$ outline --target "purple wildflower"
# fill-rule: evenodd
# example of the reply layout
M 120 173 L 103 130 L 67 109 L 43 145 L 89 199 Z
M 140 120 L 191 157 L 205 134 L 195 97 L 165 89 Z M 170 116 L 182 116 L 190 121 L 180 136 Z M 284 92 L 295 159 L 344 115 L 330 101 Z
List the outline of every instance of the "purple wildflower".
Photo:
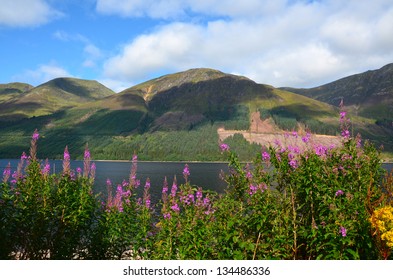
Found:
M 321 145 L 319 145 L 315 147 L 315 151 L 316 155 L 321 156 L 327 155 L 326 154 L 328 150 L 325 146 Z
M 224 143 L 222 143 L 221 145 L 220 143 L 220 148 L 222 152 L 226 151 L 230 151 L 228 150 L 230 149 L 228 145 Z
M 341 190 L 337 190 L 335 194 L 336 197 L 343 195 L 345 193 Z
M 343 236 L 341 237 L 346 237 L 347 233 L 347 229 L 345 227 L 341 226 L 340 225 L 339 233 Z
M 63 169 L 63 174 L 69 174 L 70 172 L 70 155 L 68 151 L 68 146 L 66 146 L 64 152 Z
M 169 213 L 164 213 L 163 215 L 164 219 L 170 219 L 171 218 L 171 214 Z
M 11 175 L 11 166 L 9 162 L 8 164 L 4 170 L 3 173 L 3 182 L 6 183 Z
M 49 175 L 50 171 L 50 165 L 47 159 L 46 162 L 42 171 L 43 175 L 45 176 Z
M 132 158 L 132 164 L 129 177 L 129 181 L 130 187 L 134 187 L 135 188 L 139 187 L 140 183 L 141 182 L 136 179 L 137 167 L 137 159 L 138 159 L 136 154 L 134 154 Z
M 165 176 L 164 180 L 163 189 L 162 190 L 162 194 L 167 194 L 168 192 L 168 186 L 167 179 Z
M 16 184 L 17 182 L 18 176 L 17 171 L 14 171 L 11 177 L 13 178 L 11 181 L 12 184 Z
M 249 186 L 249 194 L 252 195 L 253 195 L 257 192 L 258 188 L 258 187 L 252 184 Z
M 275 145 L 279 147 L 283 146 L 282 145 L 281 141 L 279 139 L 275 139 L 274 142 Z
M 34 162 L 36 159 L 37 143 L 39 136 L 38 130 L 36 128 L 33 134 L 30 146 L 30 157 Z
M 110 179 L 108 178 L 107 177 L 106 184 L 107 186 L 111 186 L 112 184 Z
M 176 212 L 180 212 L 180 209 L 177 203 L 171 206 L 171 208 L 172 210 Z
M 150 185 L 150 179 L 148 178 L 147 177 L 145 185 L 144 190 L 143 198 L 145 206 L 148 209 L 150 209 L 151 203 L 149 190 L 150 190 L 151 183 Z
M 298 146 L 294 146 L 290 145 L 288 146 L 288 150 L 295 153 L 296 154 L 300 154 L 300 148 Z
M 25 152 L 23 152 L 21 156 L 21 160 L 23 161 L 27 159 L 28 159 L 28 158 Z
M 193 203 L 195 202 L 195 198 L 194 194 L 190 194 L 189 193 L 188 198 L 192 204 Z
M 91 156 L 90 152 L 88 148 L 88 146 L 86 143 L 86 147 L 84 153 L 84 170 L 83 175 L 84 177 L 88 177 L 88 174 L 89 176 L 91 166 L 90 165 Z
M 340 121 L 341 135 L 345 138 L 343 139 L 348 139 L 350 136 L 349 127 L 350 129 L 350 119 L 346 117 L 346 113 L 347 112 L 344 111 L 340 112 Z
M 91 164 L 90 173 L 90 179 L 93 180 L 95 179 L 96 165 L 94 162 Z
M 292 134 L 293 137 L 297 138 L 298 136 L 298 135 L 297 131 L 293 131 Z
M 203 200 L 203 205 L 204 207 L 208 207 L 210 204 L 210 199 L 207 197 L 206 196 Z
M 294 169 L 296 169 L 298 167 L 298 163 L 297 160 L 292 159 L 292 160 L 289 161 L 289 165 Z
M 177 182 L 176 177 L 175 175 L 171 190 L 171 196 L 174 197 L 176 196 L 177 188 Z
M 252 179 L 253 175 L 252 174 L 250 171 L 247 171 L 246 176 L 246 178 L 251 179 Z
M 67 145 L 64 151 L 64 160 L 70 160 L 70 155 L 68 151 L 68 147 Z
M 350 137 L 350 133 L 348 129 L 344 130 L 341 132 L 341 135 L 345 138 L 349 138 Z
M 90 152 L 86 146 L 86 148 L 84 152 L 84 158 L 86 159 L 90 159 L 91 155 L 90 156 Z
M 151 185 L 150 180 L 151 179 L 147 178 L 145 184 L 145 189 L 149 189 Z
M 80 174 L 82 173 L 82 169 L 79 167 L 77 167 L 76 170 L 77 173 Z
M 183 170 L 183 175 L 185 179 L 186 184 L 188 181 L 188 177 L 190 174 L 189 168 L 187 163 L 186 165 L 185 163 L 185 166 Z
M 309 133 L 307 133 L 307 135 L 303 137 L 302 136 L 302 140 L 304 143 L 308 143 L 310 139 Z
M 111 182 L 108 178 L 107 181 L 108 192 L 107 205 L 107 211 L 110 212 L 112 207 L 120 212 L 124 212 L 122 199 L 125 193 L 123 190 L 122 186 L 119 184 L 116 189 L 116 194 L 114 198 L 112 196 L 111 186 Z
M 202 198 L 203 197 L 202 188 L 199 187 L 196 193 L 197 202 L 198 200 L 199 202 Z
M 32 140 L 37 141 L 39 138 L 39 134 L 37 129 L 36 129 L 33 134 L 32 136 Z
M 356 137 L 357 148 L 361 148 L 362 144 L 362 139 L 360 134 L 358 133 Z
M 150 209 L 151 205 L 151 200 L 150 199 L 146 199 L 145 201 L 145 205 L 147 209 Z
M 270 161 L 270 154 L 269 153 L 265 151 L 265 152 L 262 153 L 262 159 L 265 161 Z

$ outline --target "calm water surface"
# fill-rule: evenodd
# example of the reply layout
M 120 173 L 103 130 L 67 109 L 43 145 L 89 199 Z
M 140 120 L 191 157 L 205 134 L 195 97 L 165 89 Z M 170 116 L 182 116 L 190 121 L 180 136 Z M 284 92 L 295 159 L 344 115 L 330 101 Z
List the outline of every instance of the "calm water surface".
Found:
M 150 190 L 153 202 L 161 198 L 162 187 L 165 177 L 167 177 L 167 181 L 170 189 L 175 175 L 178 183 L 179 184 L 184 183 L 183 170 L 186 163 L 174 162 L 143 162 L 141 161 L 137 163 L 137 179 L 141 181 L 140 193 L 148 177 L 151 183 L 151 188 Z M 228 169 L 227 163 L 188 163 L 190 172 L 189 181 L 194 185 L 202 187 L 203 189 L 223 192 L 226 186 L 225 182 L 219 178 L 222 169 L 226 173 Z M 106 180 L 110 179 L 114 188 L 124 180 L 128 180 L 130 172 L 132 166 L 132 162 L 111 161 L 94 161 L 96 165 L 96 176 L 94 188 L 96 192 L 107 193 Z M 0 161 L 0 177 L 5 167 L 10 163 L 12 172 L 16 170 L 19 160 L 15 159 L 4 159 Z M 49 160 L 52 171 L 57 173 L 62 171 L 62 160 Z M 71 161 L 71 168 L 75 169 L 79 167 L 83 168 L 83 161 Z

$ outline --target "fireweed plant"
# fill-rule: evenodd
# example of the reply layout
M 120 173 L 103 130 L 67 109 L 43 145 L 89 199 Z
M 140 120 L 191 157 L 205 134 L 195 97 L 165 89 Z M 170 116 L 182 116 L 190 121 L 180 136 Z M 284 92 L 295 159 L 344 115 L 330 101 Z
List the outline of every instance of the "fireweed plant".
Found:
M 64 151 L 63 170 L 62 174 L 50 174 L 50 164 L 37 160 L 36 155 L 39 134 L 36 130 L 32 137 L 29 157 L 24 152 L 16 171 L 12 173 L 9 165 L 4 169 L 0 189 L 0 258 L 5 259 L 387 259 L 391 258 L 393 235 L 393 174 L 388 174 L 381 180 L 383 173 L 379 152 L 368 142 L 362 144 L 360 136 L 352 137 L 350 131 L 351 123 L 344 110 L 339 113 L 342 142 L 339 146 L 325 146 L 315 143 L 312 134 L 299 135 L 296 131 L 284 133 L 288 143 L 277 141 L 269 147 L 264 147 L 251 164 L 243 164 L 227 144 L 220 142 L 219 149 L 228 156 L 229 174 L 221 174 L 228 186 L 223 195 L 208 191 L 191 184 L 191 172 L 187 164 L 183 170 L 184 184 L 178 184 L 175 176 L 170 185 L 166 177 L 162 187 L 162 199 L 155 205 L 151 204 L 149 178 L 143 185 L 137 178 L 137 155 L 133 156 L 129 179 L 116 186 L 107 180 L 107 197 L 93 194 L 95 166 L 86 145 L 83 168 L 71 169 L 68 148 Z M 138 188 L 143 188 L 141 198 L 136 193 Z

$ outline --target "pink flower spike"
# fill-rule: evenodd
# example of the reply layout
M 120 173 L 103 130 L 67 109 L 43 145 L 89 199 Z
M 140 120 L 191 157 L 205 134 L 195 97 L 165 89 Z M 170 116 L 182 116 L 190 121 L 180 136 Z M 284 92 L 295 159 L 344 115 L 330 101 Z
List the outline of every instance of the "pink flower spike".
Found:
M 36 129 L 33 134 L 32 137 L 33 140 L 37 141 L 39 138 L 39 134 L 37 129 Z
M 28 159 L 28 158 L 25 152 L 23 152 L 21 156 L 21 160 L 25 160 Z

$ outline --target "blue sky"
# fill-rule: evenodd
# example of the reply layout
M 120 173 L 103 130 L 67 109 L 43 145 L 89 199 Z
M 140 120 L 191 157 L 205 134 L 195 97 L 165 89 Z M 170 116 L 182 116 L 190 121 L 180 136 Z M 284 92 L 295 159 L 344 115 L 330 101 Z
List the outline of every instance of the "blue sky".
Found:
M 320 85 L 348 75 L 379 68 L 393 61 L 393 2 L 389 0 L 324 0 L 316 1 L 294 0 L 143 0 L 0 0 L 0 58 L 1 64 L 0 83 L 19 81 L 29 83 L 35 86 L 54 78 L 65 76 L 96 80 L 117 91 L 161 75 L 199 67 L 213 68 L 228 73 L 244 75 L 258 82 L 277 86 L 310 87 Z

